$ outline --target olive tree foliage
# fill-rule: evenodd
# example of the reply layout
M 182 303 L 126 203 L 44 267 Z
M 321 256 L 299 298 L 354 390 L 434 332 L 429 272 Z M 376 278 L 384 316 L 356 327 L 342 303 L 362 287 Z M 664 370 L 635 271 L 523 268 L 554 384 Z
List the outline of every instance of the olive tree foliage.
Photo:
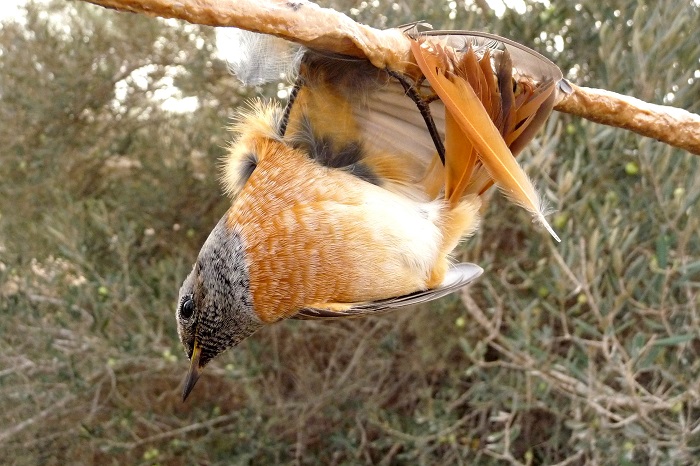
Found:
M 0 26 L 0 186 L 0 308 L 3 314 L 0 392 L 3 397 L 3 431 L 0 442 L 20 441 L 56 432 L 74 436 L 80 424 L 65 413 L 84 413 L 82 392 L 94 390 L 107 362 L 139 362 L 176 345 L 171 323 L 179 279 L 185 275 L 212 224 L 228 203 L 220 194 L 216 166 L 230 138 L 226 130 L 232 112 L 249 91 L 241 87 L 217 55 L 214 30 L 128 14 L 117 14 L 79 2 L 52 1 L 26 4 L 26 14 L 5 20 Z M 27 462 L 45 446 L 39 439 L 38 450 L 25 449 Z
M 700 450 L 700 298 L 699 177 L 697 157 L 629 133 L 554 113 L 542 133 L 520 157 L 553 210 L 551 220 L 564 242 L 555 244 L 531 224 L 529 217 L 494 194 L 484 211 L 481 230 L 457 249 L 456 259 L 479 263 L 487 272 L 468 291 L 418 309 L 377 318 L 333 323 L 286 322 L 261 332 L 210 365 L 185 406 L 177 389 L 188 364 L 175 334 L 174 307 L 178 289 L 205 237 L 230 203 L 220 193 L 217 164 L 232 136 L 225 129 L 243 100 L 254 95 L 273 97 L 288 81 L 244 89 L 229 72 L 216 47 L 216 32 L 209 28 L 112 11 L 79 2 L 28 3 L 25 15 L 0 24 L 0 324 L 0 456 L 17 464 L 155 464 L 692 464 Z M 472 29 L 502 34 L 536 49 L 556 62 L 573 82 L 700 112 L 700 12 L 693 1 L 510 2 L 500 10 L 496 1 L 338 0 L 322 2 L 374 27 L 390 27 L 421 20 L 441 29 Z
M 212 56 L 215 45 L 213 32 L 194 26 L 186 26 L 125 14 L 114 14 L 77 2 L 54 2 L 28 5 L 26 17 L 17 22 L 6 22 L 1 29 L 0 93 L 3 124 L 0 133 L 3 150 L 2 177 L 12 182 L 2 184 L 3 211 L 21 210 L 22 215 L 10 220 L 13 236 L 48 236 L 51 225 L 61 221 L 59 198 L 63 197 L 63 206 L 94 200 L 116 215 L 139 221 L 151 216 L 152 226 L 162 228 L 180 222 L 186 227 L 199 221 L 190 209 L 198 206 L 195 202 L 173 205 L 174 193 L 191 192 L 198 202 L 211 203 L 216 196 L 215 179 L 208 164 L 198 163 L 198 159 L 214 159 L 221 155 L 227 115 L 242 97 L 237 84 L 228 74 L 223 63 Z M 194 111 L 179 111 L 171 96 L 188 100 Z M 20 241 L 15 248 L 36 246 Z M 47 242 L 45 252 L 55 245 Z

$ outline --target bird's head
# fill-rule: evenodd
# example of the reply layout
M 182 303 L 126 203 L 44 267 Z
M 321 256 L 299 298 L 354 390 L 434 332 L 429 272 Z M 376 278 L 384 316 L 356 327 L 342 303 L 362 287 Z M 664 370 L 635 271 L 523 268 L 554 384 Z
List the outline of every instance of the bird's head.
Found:
M 233 347 L 252 334 L 263 325 L 255 312 L 249 287 L 249 279 L 245 252 L 240 235 L 227 226 L 225 215 L 211 233 L 201 249 L 196 263 L 180 289 L 176 314 L 178 334 L 190 362 L 190 368 L 184 383 L 183 401 L 187 398 L 199 377 L 204 366 L 215 357 L 227 349 Z

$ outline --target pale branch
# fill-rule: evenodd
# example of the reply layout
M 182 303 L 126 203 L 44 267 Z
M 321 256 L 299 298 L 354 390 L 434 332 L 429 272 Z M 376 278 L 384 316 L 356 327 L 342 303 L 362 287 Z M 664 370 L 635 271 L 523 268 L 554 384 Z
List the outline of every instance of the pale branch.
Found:
M 251 31 L 277 36 L 311 48 L 359 57 L 367 57 L 376 67 L 385 68 L 389 63 L 401 63 L 409 54 L 409 41 L 399 29 L 379 30 L 357 23 L 347 16 L 332 9 L 322 8 L 311 2 L 298 0 L 83 0 L 88 2 L 117 10 L 183 20 L 196 24 L 220 27 L 235 27 Z M 580 87 L 571 84 L 571 93 L 562 92 L 554 110 L 575 115 L 606 125 L 623 128 L 685 150 L 700 156 L 700 116 L 674 107 L 651 104 L 634 98 L 599 89 Z
M 367 58 L 377 67 L 384 68 L 387 63 L 396 63 L 409 53 L 409 41 L 398 29 L 379 30 L 360 24 L 343 14 L 331 9 L 324 8 L 305 0 L 94 0 L 84 1 L 120 11 L 142 13 L 151 16 L 180 19 L 196 24 L 220 27 L 233 27 L 276 36 L 312 48 L 358 57 Z
M 700 116 L 676 107 L 653 104 L 628 96 L 601 89 L 581 87 L 569 83 L 573 89 L 572 93 L 565 96 L 556 104 L 555 109 L 559 111 L 583 117 L 592 121 L 610 126 L 623 128 L 685 150 L 700 156 Z

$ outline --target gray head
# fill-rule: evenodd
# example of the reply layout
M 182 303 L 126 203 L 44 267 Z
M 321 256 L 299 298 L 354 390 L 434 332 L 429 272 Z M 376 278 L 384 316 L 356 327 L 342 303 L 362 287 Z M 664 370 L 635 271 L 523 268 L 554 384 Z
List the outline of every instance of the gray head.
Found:
M 249 287 L 249 278 L 244 247 L 240 235 L 226 226 L 226 214 L 217 224 L 202 247 L 196 263 L 180 289 L 176 314 L 178 333 L 187 355 L 191 362 L 189 371 L 184 383 L 183 402 L 194 386 L 204 366 L 212 359 L 227 349 L 236 345 L 260 328 L 262 323 L 255 313 Z

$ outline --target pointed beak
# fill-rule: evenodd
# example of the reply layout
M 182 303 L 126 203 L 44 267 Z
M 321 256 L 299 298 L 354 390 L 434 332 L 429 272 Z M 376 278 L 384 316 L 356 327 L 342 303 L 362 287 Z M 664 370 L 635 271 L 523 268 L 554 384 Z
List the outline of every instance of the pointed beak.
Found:
M 185 401 L 195 385 L 201 374 L 202 370 L 199 364 L 201 356 L 201 346 L 195 341 L 191 358 L 191 362 L 189 370 L 184 382 L 182 397 L 183 402 Z

